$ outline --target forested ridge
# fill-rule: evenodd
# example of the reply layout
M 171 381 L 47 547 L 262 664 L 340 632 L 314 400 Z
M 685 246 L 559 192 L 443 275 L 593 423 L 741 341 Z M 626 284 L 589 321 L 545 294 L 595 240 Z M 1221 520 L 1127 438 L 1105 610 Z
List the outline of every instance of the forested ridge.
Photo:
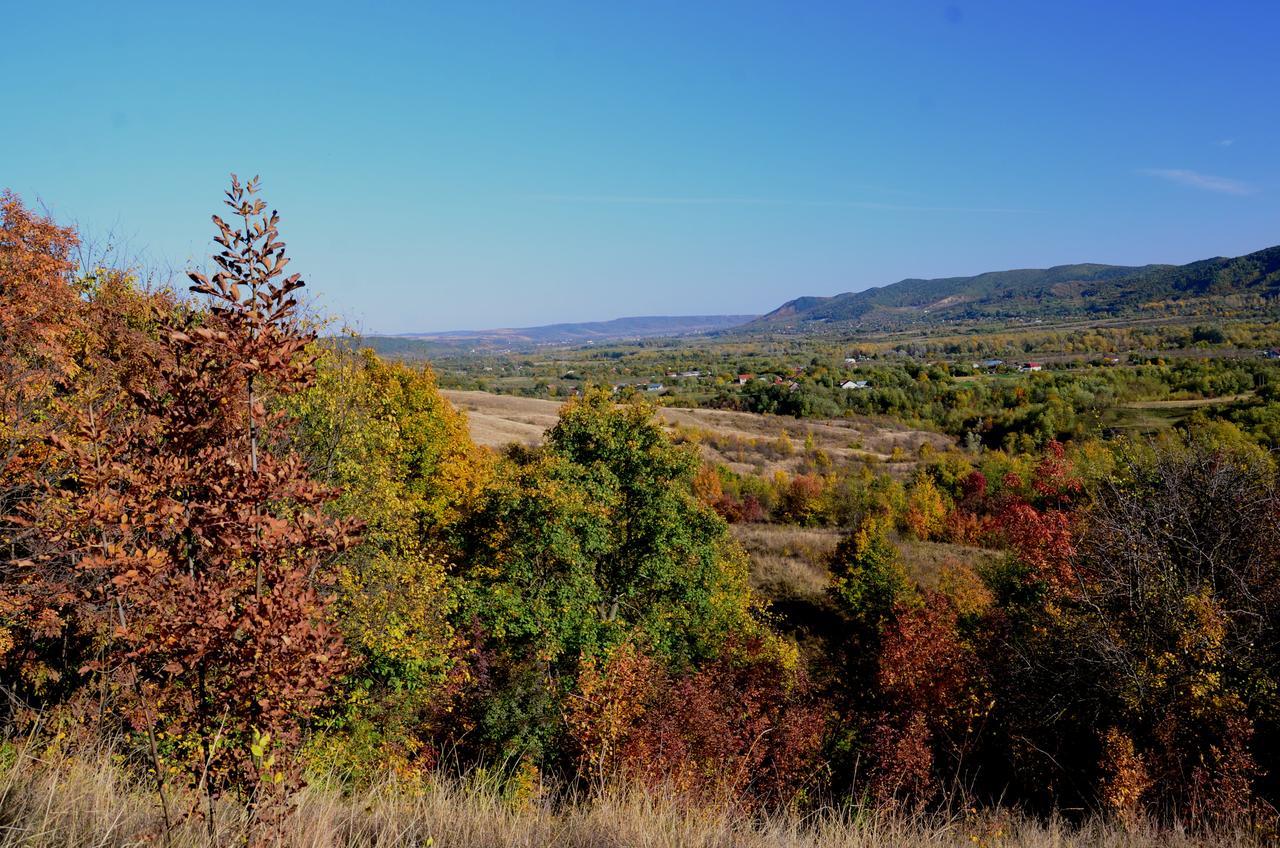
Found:
M 584 385 L 540 444 L 493 451 L 472 443 L 464 417 L 440 395 L 431 369 L 324 340 L 297 298 L 304 281 L 288 271 L 280 216 L 261 200 L 258 181 L 233 180 L 214 228 L 213 273 L 191 272 L 188 286 L 146 286 L 130 268 L 82 267 L 74 261 L 78 235 L 5 193 L 0 210 L 0 684 L 6 735 L 0 755 L 0 844 L 54 844 L 64 823 L 28 828 L 46 789 L 91 763 L 148 801 L 115 844 L 303 844 L 316 796 L 354 800 L 350 821 L 399 803 L 402 843 L 350 824 L 325 844 L 425 844 L 432 835 L 412 811 L 439 799 L 488 799 L 505 811 L 539 810 L 568 823 L 629 791 L 728 825 L 720 844 L 748 844 L 734 829 L 819 813 L 856 835 L 866 822 L 948 822 L 956 842 L 1006 845 L 1012 822 L 1168 838 L 1264 843 L 1275 838 L 1280 766 L 1280 494 L 1269 434 L 1205 415 L 1155 437 L 1099 439 L 1085 429 L 1045 424 L 1030 438 L 922 449 L 890 472 L 870 463 L 836 469 L 809 445 L 810 471 L 756 479 L 704 461 L 695 438 L 672 438 L 645 399 Z M 825 561 L 821 603 L 801 628 L 760 590 L 730 525 L 766 522 L 840 527 L 841 541 Z M 908 546 L 939 543 L 979 552 L 922 575 L 907 566 Z
M 1263 308 L 1280 294 L 1280 245 L 1233 258 L 1218 257 L 1180 265 L 1119 266 L 1083 263 L 1046 268 L 989 272 L 972 276 L 931 279 L 905 279 L 888 285 L 827 297 L 802 297 L 788 302 L 740 330 L 747 332 L 787 327 L 820 331 L 829 324 L 881 329 L 914 325 L 1013 317 L 1058 319 L 1075 315 L 1135 315 L 1235 298 L 1253 299 L 1253 308 Z

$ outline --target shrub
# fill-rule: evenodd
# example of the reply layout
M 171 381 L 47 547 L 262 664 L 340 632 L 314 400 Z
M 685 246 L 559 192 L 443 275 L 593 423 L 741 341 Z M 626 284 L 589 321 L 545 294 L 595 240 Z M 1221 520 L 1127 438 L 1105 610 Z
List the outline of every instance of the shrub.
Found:
M 759 639 L 731 642 L 721 656 L 700 670 L 671 679 L 654 694 L 652 703 L 626 741 L 621 760 L 621 771 L 650 785 L 670 787 L 693 799 L 729 799 L 749 806 L 788 800 L 811 779 L 825 724 L 820 709 L 811 701 L 803 674 L 794 666 L 795 658 Z

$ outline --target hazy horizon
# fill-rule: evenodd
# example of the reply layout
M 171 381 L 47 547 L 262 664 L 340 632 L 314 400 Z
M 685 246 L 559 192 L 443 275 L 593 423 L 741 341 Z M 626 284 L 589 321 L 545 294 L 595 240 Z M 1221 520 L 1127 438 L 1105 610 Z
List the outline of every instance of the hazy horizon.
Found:
M 0 134 L 0 183 L 96 238 L 113 231 L 151 263 L 178 268 L 204 262 L 226 173 L 260 174 L 298 268 L 323 307 L 371 334 L 535 326 L 649 315 L 762 314 L 795 297 L 856 291 L 897 281 L 1084 262 L 1136 265 L 1245 254 L 1278 242 L 1280 165 L 1272 153 L 1280 119 L 1267 104 L 1280 86 L 1271 37 L 1280 21 L 1280 7 L 1251 4 L 1131 4 L 918 3 L 868 9 L 840 4 L 628 7 L 570 3 L 447 7 L 389 4 L 355 13 L 343 5 L 223 5 L 218 11 L 145 3 L 111 8 L 79 3 L 27 10 L 13 21 L 0 69 L 12 85 L 10 110 L 24 119 Z

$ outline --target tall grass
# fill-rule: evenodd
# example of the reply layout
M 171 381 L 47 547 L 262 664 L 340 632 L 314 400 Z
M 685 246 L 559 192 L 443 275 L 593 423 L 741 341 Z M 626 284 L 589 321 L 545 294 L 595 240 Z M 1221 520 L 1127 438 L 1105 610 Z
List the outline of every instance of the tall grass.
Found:
M 687 848 L 923 848 L 927 846 L 1024 846 L 1028 848 L 1188 846 L 1197 845 L 1245 846 L 1263 842 L 1245 831 L 1198 836 L 1143 825 L 1129 830 L 1097 820 L 1073 827 L 1057 819 L 1041 821 L 1006 812 L 966 816 L 860 816 L 828 810 L 805 815 L 789 812 L 748 818 L 723 808 L 691 807 L 666 794 L 623 789 L 603 791 L 591 801 L 568 804 L 545 798 L 513 802 L 485 780 L 441 779 L 415 791 L 391 781 L 353 794 L 316 786 L 302 791 L 275 842 L 283 848 L 422 848 L 426 846 L 469 848 L 530 848 L 534 846 Z M 98 848 L 165 844 L 153 793 L 142 778 L 131 776 L 114 763 L 110 750 L 68 751 L 8 748 L 0 769 L 0 848 Z M 169 843 L 179 848 L 242 843 L 246 811 L 223 803 L 211 837 L 202 822 L 187 822 L 170 835 Z

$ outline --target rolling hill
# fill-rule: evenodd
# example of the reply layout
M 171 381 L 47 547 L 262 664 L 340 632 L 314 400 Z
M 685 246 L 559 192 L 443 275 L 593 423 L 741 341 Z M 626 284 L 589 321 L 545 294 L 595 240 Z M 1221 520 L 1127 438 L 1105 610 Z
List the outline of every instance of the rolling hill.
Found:
M 800 297 L 738 329 L 744 331 L 817 330 L 828 324 L 841 329 L 890 330 L 914 325 L 1016 318 L 1039 319 L 1079 316 L 1116 316 L 1239 297 L 1273 300 L 1280 295 L 1280 245 L 1236 258 L 1213 258 L 1182 265 L 1117 266 L 1096 264 L 1061 265 L 1046 269 L 1024 269 L 984 273 L 975 276 L 932 279 L 907 279 L 881 287 L 829 297 Z

